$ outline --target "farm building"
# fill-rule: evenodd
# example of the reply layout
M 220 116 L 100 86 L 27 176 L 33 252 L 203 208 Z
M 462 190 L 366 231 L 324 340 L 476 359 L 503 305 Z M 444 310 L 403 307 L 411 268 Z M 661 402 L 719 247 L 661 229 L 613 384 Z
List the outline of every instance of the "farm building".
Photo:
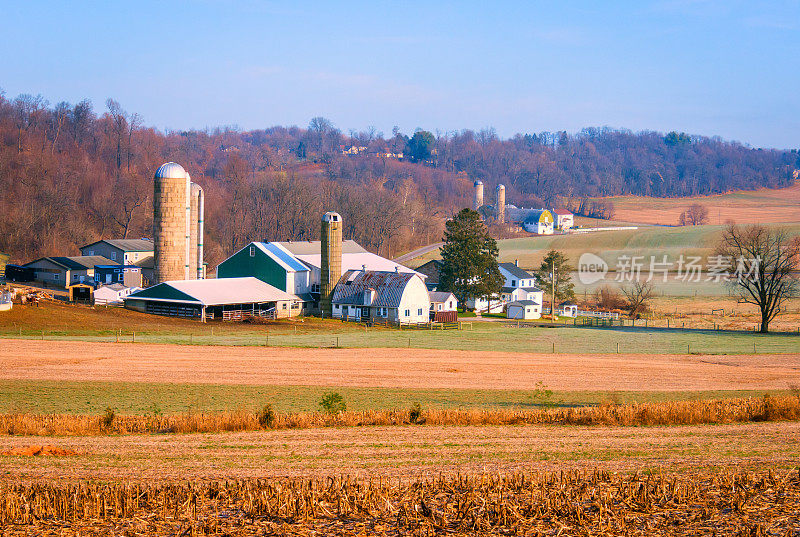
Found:
M 217 270 L 217 278 L 225 278 L 251 276 L 259 279 L 282 290 L 299 296 L 303 301 L 304 309 L 314 308 L 318 299 L 320 290 L 322 257 L 321 259 L 321 241 L 299 241 L 295 242 L 252 242 L 218 265 Z M 367 251 L 353 240 L 342 241 L 342 271 L 362 269 L 380 271 L 394 271 L 416 273 L 410 269 Z
M 6 265 L 10 257 L 8 254 L 3 254 L 5 253 L 0 252 L 0 279 L 5 279 L 5 273 Z
M 181 280 L 163 282 L 154 286 L 131 294 L 123 299 L 126 308 L 148 313 L 163 315 L 207 319 L 240 320 L 252 317 L 281 318 L 296 316 L 301 312 L 301 300 L 295 295 L 287 293 L 254 277 L 238 277 L 236 278 Z
M 93 301 L 94 287 L 92 283 L 86 282 L 76 282 L 67 286 L 69 293 L 69 302 L 80 302 L 86 304 L 91 304 Z
M 442 264 L 442 260 L 431 260 L 416 268 L 415 270 L 419 273 L 425 276 L 426 287 L 431 291 L 436 291 L 439 283 L 440 272 Z
M 574 226 L 574 216 L 571 212 L 561 209 L 556 209 L 551 212 L 555 219 L 555 227 L 560 230 L 568 230 Z
M 136 265 L 95 265 L 94 281 L 98 284 L 121 284 L 127 287 L 142 287 L 142 269 Z
M 449 292 L 429 291 L 428 293 L 431 304 L 431 312 L 450 311 L 457 311 L 458 305 L 458 301 L 454 294 Z
M 141 269 L 142 279 L 142 286 L 146 287 L 155 282 L 155 260 L 154 256 L 148 256 L 134 263 L 133 264 Z
M 108 285 L 103 285 L 95 289 L 93 296 L 95 305 L 123 305 L 123 299 L 133 293 L 141 290 L 141 287 L 127 287 L 119 283 L 113 283 Z
M 80 248 L 81 255 L 86 256 L 92 256 L 96 255 L 105 257 L 116 263 L 127 265 L 133 264 L 149 256 L 154 256 L 154 243 L 149 239 L 104 239 L 87 245 Z
M 49 285 L 64 288 L 73 283 L 87 282 L 94 279 L 95 265 L 115 265 L 110 259 L 97 255 L 91 256 L 57 257 L 44 257 L 26 264 L 24 267 L 34 270 L 33 280 Z
M 499 268 L 501 273 L 505 279 L 502 291 L 502 297 L 506 302 L 510 302 L 522 300 L 531 300 L 536 302 L 541 306 L 543 298 L 543 291 L 535 285 L 536 281 L 534 277 L 526 271 L 520 268 L 516 261 L 513 263 L 500 263 Z
M 525 230 L 531 233 L 542 234 L 553 234 L 554 230 L 554 219 L 552 213 L 546 209 L 529 211 L 522 224 Z
M 477 312 L 486 313 L 502 313 L 509 302 L 524 300 L 530 300 L 536 302 L 541 306 L 543 298 L 543 291 L 535 286 L 536 278 L 521 268 L 515 263 L 500 263 L 498 267 L 504 279 L 504 285 L 499 296 L 471 298 L 467 302 L 467 306 Z
M 421 277 L 414 272 L 354 270 L 348 270 L 341 277 L 333 293 L 331 300 L 334 317 L 357 321 L 368 320 L 387 321 L 403 323 L 424 323 L 429 321 L 430 302 L 427 289 Z
M 512 319 L 526 320 L 533 319 L 537 319 L 541 317 L 541 304 L 530 300 L 511 301 L 507 307 L 507 318 Z

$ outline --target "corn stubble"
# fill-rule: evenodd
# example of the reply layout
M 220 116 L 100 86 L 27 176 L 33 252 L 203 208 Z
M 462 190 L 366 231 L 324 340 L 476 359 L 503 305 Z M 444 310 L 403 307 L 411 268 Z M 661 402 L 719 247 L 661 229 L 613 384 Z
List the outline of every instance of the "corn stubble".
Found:
M 360 480 L 347 477 L 157 484 L 126 483 L 22 484 L 0 483 L 0 522 L 4 535 L 50 534 L 55 535 L 126 535 L 149 534 L 192 535 L 263 535 L 267 534 L 398 535 L 472 534 L 491 535 L 684 535 L 711 534 L 742 535 L 796 535 L 800 528 L 800 475 L 796 469 L 784 474 L 731 472 L 665 476 L 660 474 L 610 474 L 606 472 L 556 472 L 441 476 L 409 482 L 393 480 Z
M 719 424 L 759 421 L 800 420 L 800 396 L 766 396 L 762 398 L 751 398 L 640 403 L 620 405 L 611 404 L 589 407 L 514 410 L 508 409 L 432 409 L 347 411 L 336 413 L 318 412 L 274 414 L 267 425 L 257 412 L 235 411 L 165 415 L 119 415 L 114 417 L 64 414 L 0 414 L 0 435 L 88 435 L 154 433 L 195 433 L 237 431 L 255 431 L 265 429 L 297 429 L 351 426 L 397 426 L 414 424 L 467 426 L 476 425 L 572 425 L 641 426 Z

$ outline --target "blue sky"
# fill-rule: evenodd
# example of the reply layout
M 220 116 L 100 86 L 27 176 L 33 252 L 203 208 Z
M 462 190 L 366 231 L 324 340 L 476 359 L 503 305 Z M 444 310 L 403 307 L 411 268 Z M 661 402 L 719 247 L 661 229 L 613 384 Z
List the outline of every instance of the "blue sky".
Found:
M 140 113 L 146 124 L 169 130 L 233 125 L 249 130 L 278 124 L 306 126 L 312 116 L 324 115 L 345 133 L 373 125 L 388 135 L 395 124 L 407 134 L 419 127 L 439 132 L 494 127 L 503 138 L 518 132 L 577 131 L 586 126 L 609 126 L 640 130 L 677 130 L 732 139 L 758 147 L 800 148 L 800 0 L 765 2 L 675 0 L 616 2 L 366 2 L 362 3 L 225 1 L 169 2 L 23 2 L 0 0 L 0 86 L 9 98 L 21 93 L 40 93 L 52 103 L 90 98 L 99 112 L 108 96 L 117 99 L 127 111 Z

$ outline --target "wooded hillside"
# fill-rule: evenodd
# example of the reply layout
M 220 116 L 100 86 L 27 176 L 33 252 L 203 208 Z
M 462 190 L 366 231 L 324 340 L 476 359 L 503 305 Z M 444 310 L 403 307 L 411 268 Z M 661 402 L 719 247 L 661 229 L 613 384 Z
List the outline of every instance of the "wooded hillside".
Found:
M 0 94 L 0 251 L 9 252 L 16 263 L 42 255 L 76 255 L 78 246 L 103 237 L 150 237 L 152 233 L 152 176 L 158 165 L 171 159 L 183 165 L 206 191 L 207 260 L 213 265 L 249 240 L 307 240 L 319 238 L 319 215 L 332 208 L 343 214 L 346 236 L 385 256 L 441 239 L 444 219 L 471 202 L 473 180 L 480 177 L 490 188 L 499 182 L 506 183 L 508 202 L 521 206 L 551 205 L 560 197 L 632 194 L 679 196 L 788 185 L 799 158 L 795 151 L 755 150 L 739 144 L 681 134 L 636 133 L 607 129 L 587 129 L 576 135 L 543 133 L 500 140 L 491 130 L 434 135 L 421 130 L 410 138 L 395 130 L 390 137 L 376 131 L 342 133 L 324 118 L 313 118 L 308 128 L 278 127 L 243 132 L 234 128 L 164 133 L 145 125 L 140 115 L 127 112 L 112 99 L 98 112 L 89 101 L 51 105 L 39 96 L 23 95 L 11 99 Z

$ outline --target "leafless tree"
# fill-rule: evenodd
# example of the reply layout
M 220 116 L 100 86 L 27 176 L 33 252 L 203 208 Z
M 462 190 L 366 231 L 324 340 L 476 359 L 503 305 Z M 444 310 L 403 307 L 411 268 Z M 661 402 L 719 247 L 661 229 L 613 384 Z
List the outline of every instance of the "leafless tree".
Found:
M 734 270 L 733 276 L 728 281 L 744 302 L 755 305 L 759 308 L 761 316 L 760 332 L 767 333 L 769 324 L 781 310 L 781 306 L 791 297 L 797 296 L 799 287 L 796 272 L 800 258 L 800 241 L 797 236 L 792 236 L 787 229 L 768 228 L 760 225 L 752 225 L 742 228 L 731 224 L 723 234 L 715 253 L 729 262 Z
M 651 300 L 653 298 L 654 290 L 651 282 L 644 282 L 636 280 L 630 286 L 624 286 L 621 290 L 626 299 L 625 307 L 630 317 L 635 318 L 648 311 Z
M 679 218 L 679 225 L 683 226 L 690 225 L 702 225 L 708 222 L 708 216 L 709 212 L 706 206 L 697 203 L 692 205 L 682 212 Z

